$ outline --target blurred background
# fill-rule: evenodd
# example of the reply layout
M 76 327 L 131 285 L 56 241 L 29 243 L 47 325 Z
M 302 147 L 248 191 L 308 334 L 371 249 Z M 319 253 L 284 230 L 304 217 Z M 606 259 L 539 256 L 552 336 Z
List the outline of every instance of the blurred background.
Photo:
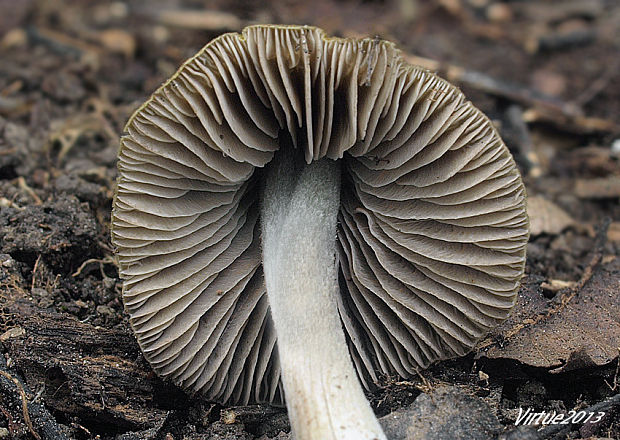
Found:
M 186 60 L 217 35 L 259 23 L 316 25 L 333 36 L 381 38 L 394 41 L 411 63 L 421 65 L 458 85 L 470 100 L 492 119 L 516 159 L 528 191 L 532 232 L 523 287 L 513 316 L 464 359 L 441 363 L 408 382 L 385 378 L 370 397 L 379 416 L 415 405 L 415 398 L 446 384 L 485 402 L 492 425 L 481 438 L 496 438 L 502 431 L 511 432 L 520 406 L 561 412 L 593 407 L 618 393 L 618 354 L 620 350 L 620 165 L 620 0 L 315 0 L 309 1 L 191 0 L 113 1 L 81 0 L 0 0 L 0 349 L 0 438 L 166 438 L 289 438 L 286 417 L 282 410 L 263 407 L 229 409 L 192 399 L 154 377 L 139 352 L 122 309 L 119 280 L 110 243 L 109 226 L 119 136 L 129 115 Z M 530 438 L 620 438 L 619 407 L 607 404 L 605 418 L 596 424 L 578 424 Z M 22 396 L 28 400 L 29 419 L 23 417 Z

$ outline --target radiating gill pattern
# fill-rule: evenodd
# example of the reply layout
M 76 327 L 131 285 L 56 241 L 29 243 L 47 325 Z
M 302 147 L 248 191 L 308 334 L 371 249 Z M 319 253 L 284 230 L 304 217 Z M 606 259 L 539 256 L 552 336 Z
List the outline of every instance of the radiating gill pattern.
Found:
M 261 168 L 271 161 L 285 135 L 308 163 L 326 157 L 345 161 L 338 234 L 341 295 L 337 300 L 351 355 L 364 386 L 370 389 L 381 373 L 408 377 L 434 361 L 464 354 L 492 327 L 505 319 L 514 303 L 524 264 L 528 229 L 523 186 L 511 156 L 487 118 L 467 101 L 459 90 L 429 72 L 405 63 L 393 44 L 375 39 L 355 40 L 326 37 L 318 28 L 293 26 L 256 26 L 217 38 L 186 63 L 131 117 L 120 145 L 118 186 L 113 211 L 113 238 L 124 283 L 123 298 L 141 348 L 157 374 L 210 400 L 238 404 L 283 401 L 276 337 L 270 318 L 261 265 L 259 203 Z

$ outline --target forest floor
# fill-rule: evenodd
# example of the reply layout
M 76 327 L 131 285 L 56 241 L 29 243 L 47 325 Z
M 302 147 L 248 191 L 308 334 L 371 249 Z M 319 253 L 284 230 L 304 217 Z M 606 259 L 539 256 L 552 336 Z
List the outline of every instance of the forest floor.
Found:
M 614 0 L 518 1 L 472 0 L 349 0 L 277 1 L 223 0 L 85 1 L 75 0 L 0 0 L 0 352 L 0 439 L 219 439 L 290 438 L 285 410 L 266 406 L 227 408 L 192 398 L 156 377 L 141 354 L 124 314 L 109 230 L 119 137 L 130 114 L 184 61 L 215 36 L 256 23 L 314 24 L 329 34 L 348 37 L 375 36 L 396 42 L 412 63 L 423 65 L 455 83 L 495 122 L 524 175 L 532 230 L 526 269 L 517 306 L 510 319 L 477 345 L 476 350 L 465 358 L 438 363 L 409 381 L 386 377 L 368 397 L 383 420 L 392 438 L 405 438 L 393 421 L 402 415 L 400 423 L 415 425 L 415 411 L 424 411 L 424 394 L 432 396 L 434 408 L 463 406 L 463 419 L 486 420 L 478 438 L 555 439 L 620 438 L 619 364 L 620 337 L 620 3 Z M 519 409 L 536 411 L 596 413 L 589 421 L 537 427 L 515 427 Z M 448 438 L 460 429 L 425 413 L 445 434 L 419 431 L 406 438 Z

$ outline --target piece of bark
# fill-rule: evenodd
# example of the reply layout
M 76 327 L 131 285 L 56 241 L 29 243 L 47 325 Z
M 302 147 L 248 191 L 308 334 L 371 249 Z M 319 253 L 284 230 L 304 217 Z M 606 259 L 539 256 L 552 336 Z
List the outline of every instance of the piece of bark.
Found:
M 22 374 L 28 386 L 33 390 L 42 391 L 41 398 L 47 407 L 79 419 L 81 425 L 96 424 L 110 424 L 118 432 L 148 429 L 161 424 L 162 419 L 166 419 L 167 411 L 159 408 L 154 403 L 156 391 L 162 392 L 162 382 L 156 378 L 139 353 L 139 349 L 132 335 L 126 330 L 106 329 L 79 322 L 71 316 L 42 310 L 23 298 L 8 307 L 25 331 L 23 335 L 7 339 L 3 344 L 12 363 Z
M 0 400 L 3 404 L 2 406 L 6 411 L 13 410 L 9 413 L 12 421 L 9 425 L 9 432 L 13 439 L 34 437 L 43 440 L 53 439 L 56 440 L 68 440 L 69 438 L 65 429 L 56 422 L 45 406 L 34 400 L 27 401 L 25 409 L 23 397 L 30 398 L 34 394 L 13 371 L 10 371 L 3 356 L 0 356 Z M 24 415 L 27 415 L 27 420 L 24 420 Z M 18 380 L 19 386 L 14 382 Z M 25 396 L 20 395 L 24 392 Z

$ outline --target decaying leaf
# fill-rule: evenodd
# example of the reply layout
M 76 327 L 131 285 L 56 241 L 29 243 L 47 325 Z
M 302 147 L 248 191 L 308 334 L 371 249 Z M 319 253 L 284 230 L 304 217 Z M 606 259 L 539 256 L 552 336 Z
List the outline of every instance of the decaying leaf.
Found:
M 530 231 L 533 236 L 545 233 L 554 235 L 559 233 L 564 229 L 575 224 L 574 219 L 562 209 L 554 203 L 540 196 L 528 197 L 527 204 L 527 208 L 530 219 Z
M 563 307 L 558 307 L 557 303 L 545 300 L 535 287 L 523 289 L 515 312 L 507 322 L 495 331 L 495 337 L 505 338 L 502 346 L 492 345 L 481 350 L 479 355 L 494 359 L 509 359 L 518 361 L 530 366 L 552 369 L 552 372 L 563 372 L 580 368 L 605 365 L 617 358 L 620 345 L 620 302 L 617 297 L 620 290 L 620 261 L 615 259 L 607 264 L 602 264 L 582 290 Z

